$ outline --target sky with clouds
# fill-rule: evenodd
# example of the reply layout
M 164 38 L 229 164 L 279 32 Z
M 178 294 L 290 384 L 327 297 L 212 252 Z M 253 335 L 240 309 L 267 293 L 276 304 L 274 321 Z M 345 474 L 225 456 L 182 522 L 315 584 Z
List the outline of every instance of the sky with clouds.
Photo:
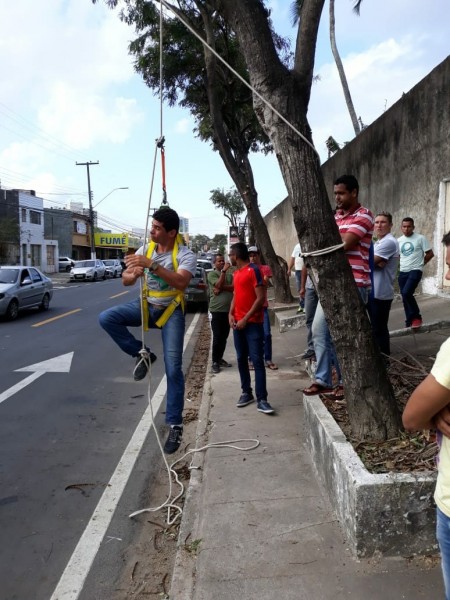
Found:
M 134 31 L 119 20 L 117 13 L 106 8 L 101 0 L 95 6 L 88 0 L 46 0 L 42 2 L 0 0 L 2 31 L 0 43 L 0 180 L 3 187 L 33 189 L 46 200 L 45 206 L 62 206 L 70 200 L 81 201 L 88 207 L 86 169 L 75 162 L 100 161 L 90 169 L 94 203 L 99 203 L 99 225 L 114 231 L 143 227 L 149 201 L 156 139 L 160 133 L 160 103 L 134 72 L 127 48 Z M 352 12 L 352 0 L 336 0 L 336 39 L 347 75 L 357 114 L 366 125 L 371 123 L 423 78 L 449 54 L 448 29 L 448 0 L 364 0 L 359 18 Z M 194 122 L 188 112 L 166 106 L 163 111 L 163 130 L 166 140 L 166 168 L 168 201 L 181 215 L 189 218 L 191 232 L 209 235 L 226 232 L 226 220 L 209 201 L 212 189 L 219 188 L 230 189 L 233 184 L 218 155 L 193 136 Z M 327 157 L 325 140 L 331 135 L 341 144 L 352 139 L 354 134 L 331 53 L 328 30 L 328 5 L 326 1 L 318 40 L 315 72 L 320 77 L 313 87 L 308 116 L 313 132 L 314 142 L 323 160 Z M 266 214 L 285 197 L 286 191 L 275 158 L 253 155 L 252 160 L 262 213 Z M 290 22 L 291 0 L 269 0 L 276 31 L 295 42 L 295 32 Z M 158 206 L 162 200 L 160 165 L 157 157 L 151 207 Z

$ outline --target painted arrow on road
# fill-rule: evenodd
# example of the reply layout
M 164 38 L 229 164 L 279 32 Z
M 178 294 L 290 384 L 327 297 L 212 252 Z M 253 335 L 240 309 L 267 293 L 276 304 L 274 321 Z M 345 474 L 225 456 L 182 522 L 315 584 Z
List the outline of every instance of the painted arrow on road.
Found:
M 54 372 L 66 373 L 70 372 L 71 364 L 74 352 L 70 352 L 39 363 L 34 364 L 20 369 L 16 369 L 15 372 L 29 372 L 33 373 L 22 381 L 0 394 L 0 404 L 7 399 L 24 388 L 44 374 L 47 373 Z

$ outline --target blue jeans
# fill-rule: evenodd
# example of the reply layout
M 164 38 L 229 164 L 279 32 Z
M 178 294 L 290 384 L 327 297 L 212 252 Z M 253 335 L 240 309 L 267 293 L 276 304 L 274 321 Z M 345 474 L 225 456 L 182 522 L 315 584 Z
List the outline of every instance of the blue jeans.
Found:
M 233 333 L 242 392 L 245 393 L 252 393 L 250 372 L 248 362 L 249 357 L 253 364 L 255 376 L 255 391 L 257 400 L 267 400 L 266 373 L 264 362 L 264 331 L 262 323 L 248 323 L 244 329 L 240 330 L 234 329 Z
M 405 322 L 407 327 L 411 326 L 413 319 L 421 319 L 420 311 L 417 303 L 414 297 L 414 293 L 422 277 L 422 270 L 413 270 L 408 272 L 399 272 L 398 281 L 403 302 L 406 320 Z
M 264 358 L 266 362 L 272 362 L 272 341 L 270 320 L 269 315 L 268 308 L 264 306 L 264 319 L 263 323 L 264 337 Z
M 443 575 L 445 591 L 445 600 L 450 600 L 450 518 L 448 517 L 437 507 L 436 509 L 437 513 L 437 522 L 436 533 L 441 555 L 441 563 Z
M 166 415 L 165 420 L 168 425 L 182 425 L 182 413 L 184 406 L 184 378 L 182 365 L 185 324 L 185 318 L 182 310 L 179 306 L 172 314 L 161 330 L 167 386 Z M 142 348 L 142 342 L 136 339 L 127 328 L 141 326 L 141 312 L 140 299 L 136 300 L 128 303 L 110 308 L 99 315 L 99 321 L 101 326 L 124 352 L 134 357 L 138 356 L 139 352 Z M 165 309 L 157 309 L 149 304 L 149 328 L 156 328 L 155 323 Z
M 306 319 L 305 323 L 307 330 L 307 348 L 314 351 L 314 348 L 312 332 L 312 325 L 314 318 L 318 302 L 318 296 L 314 288 L 310 288 L 306 287 L 305 292 L 305 313 Z
M 315 376 L 315 382 L 322 386 L 332 388 L 332 366 L 334 365 L 337 372 L 338 380 L 341 381 L 341 374 L 334 346 L 321 304 L 318 302 L 312 326 L 312 338 L 317 364 Z
M 336 370 L 338 381 L 341 382 L 342 378 L 340 369 L 335 349 L 320 301 L 317 306 L 312 326 L 312 334 L 314 349 L 316 356 L 317 366 L 315 376 L 315 382 L 320 385 L 326 387 L 332 387 L 332 365 Z M 360 287 L 358 290 L 362 299 L 364 304 L 367 304 L 369 293 L 369 289 Z

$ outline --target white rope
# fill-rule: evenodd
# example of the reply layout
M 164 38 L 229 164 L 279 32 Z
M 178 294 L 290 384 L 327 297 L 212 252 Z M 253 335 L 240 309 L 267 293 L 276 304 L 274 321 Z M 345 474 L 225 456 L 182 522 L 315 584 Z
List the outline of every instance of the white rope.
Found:
M 344 242 L 342 242 L 342 243 L 322 249 L 317 250 L 308 252 L 303 252 L 299 255 L 303 258 L 306 258 L 312 256 L 318 256 L 332 253 L 333 252 L 344 247 Z
M 129 517 L 132 518 L 146 512 L 156 512 L 164 508 L 168 510 L 166 523 L 171 525 L 182 515 L 183 511 L 181 507 L 174 503 L 184 495 L 184 486 L 180 481 L 177 473 L 174 469 L 175 465 L 191 454 L 205 451 L 210 448 L 231 448 L 242 451 L 249 451 L 255 449 L 260 445 L 260 441 L 256 439 L 249 439 L 243 438 L 241 439 L 229 440 L 207 444 L 201 447 L 190 450 L 170 465 L 170 467 L 163 452 L 164 461 L 169 475 L 169 493 L 164 503 L 157 507 L 141 509 L 130 514 Z M 175 483 L 180 486 L 180 491 L 172 500 L 172 476 Z M 253 445 L 246 447 L 234 445 L 239 442 L 253 442 Z M 155 428 L 157 440 L 162 452 L 161 443 L 157 432 Z M 190 470 L 198 469 L 200 467 L 194 467 L 191 460 Z M 175 511 L 174 517 L 171 516 L 171 511 Z
M 226 60 L 222 57 L 199 35 L 181 15 L 177 14 L 166 0 L 160 0 L 161 4 L 171 11 L 199 41 L 206 47 L 248 88 L 275 114 L 309 146 L 320 159 L 320 156 L 313 144 L 293 125 L 268 101 L 249 83 L 234 69 L 228 64 Z

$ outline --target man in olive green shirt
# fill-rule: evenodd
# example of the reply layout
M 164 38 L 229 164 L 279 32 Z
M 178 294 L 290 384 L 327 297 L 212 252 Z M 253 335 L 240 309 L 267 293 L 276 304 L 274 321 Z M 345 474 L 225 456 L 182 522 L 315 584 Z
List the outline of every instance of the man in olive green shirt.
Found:
M 207 277 L 209 288 L 209 310 L 211 314 L 211 327 L 213 336 L 212 351 L 212 373 L 219 373 L 222 367 L 232 366 L 224 360 L 223 357 L 230 329 L 228 315 L 233 295 L 233 281 L 231 267 L 230 263 L 225 263 L 223 255 L 217 254 L 214 260 L 214 270 L 207 273 Z

